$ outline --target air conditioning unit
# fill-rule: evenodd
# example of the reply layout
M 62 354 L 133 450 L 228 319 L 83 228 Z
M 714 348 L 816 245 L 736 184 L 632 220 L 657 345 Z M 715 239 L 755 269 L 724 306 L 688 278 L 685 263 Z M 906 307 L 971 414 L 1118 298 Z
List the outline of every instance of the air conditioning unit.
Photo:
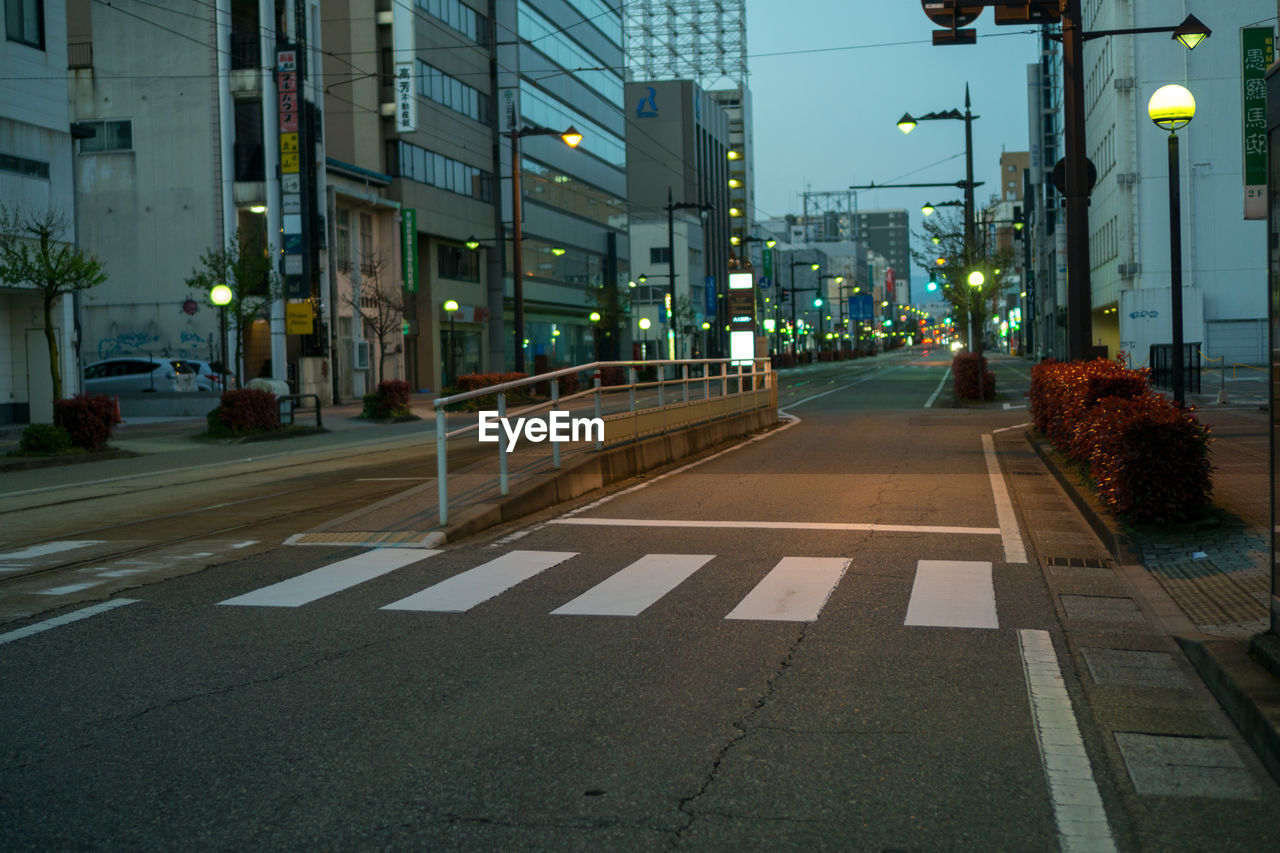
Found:
M 369 370 L 369 341 L 364 339 L 360 339 L 353 341 L 353 369 L 358 370 Z
M 1138 177 L 1137 173 L 1131 172 L 1122 172 L 1117 174 L 1117 183 L 1120 185 L 1135 185 L 1138 181 Z
M 1114 88 L 1121 91 L 1126 91 L 1135 87 L 1135 78 L 1131 77 L 1123 77 L 1114 79 Z
M 1118 265 L 1118 271 L 1120 276 L 1125 278 L 1132 277 L 1137 274 L 1139 270 L 1139 264 L 1132 262 L 1130 263 L 1122 263 Z

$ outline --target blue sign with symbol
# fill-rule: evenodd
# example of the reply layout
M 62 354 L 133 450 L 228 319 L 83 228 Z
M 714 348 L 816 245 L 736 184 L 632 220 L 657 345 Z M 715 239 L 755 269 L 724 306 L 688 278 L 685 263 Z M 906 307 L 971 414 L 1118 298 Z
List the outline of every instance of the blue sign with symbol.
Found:
M 715 276 L 706 276 L 705 281 L 705 311 L 707 315 L 712 317 L 716 316 L 717 310 L 717 292 Z
M 768 276 L 763 276 L 759 281 L 758 286 L 762 289 L 768 289 L 771 285 L 771 278 Z
M 849 296 L 849 314 L 851 319 L 856 322 L 869 321 L 874 318 L 872 293 L 860 293 Z

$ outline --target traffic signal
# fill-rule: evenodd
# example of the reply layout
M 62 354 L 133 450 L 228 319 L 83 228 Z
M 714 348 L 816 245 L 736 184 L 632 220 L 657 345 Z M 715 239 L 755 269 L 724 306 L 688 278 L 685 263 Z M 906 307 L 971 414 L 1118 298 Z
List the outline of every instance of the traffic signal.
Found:
M 790 294 L 789 289 L 785 288 L 781 288 L 779 294 L 780 300 L 785 300 L 789 298 Z

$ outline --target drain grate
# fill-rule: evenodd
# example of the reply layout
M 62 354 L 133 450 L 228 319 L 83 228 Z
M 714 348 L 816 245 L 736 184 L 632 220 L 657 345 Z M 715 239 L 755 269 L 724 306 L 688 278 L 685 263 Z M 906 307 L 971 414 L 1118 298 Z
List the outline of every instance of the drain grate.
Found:
M 1061 567 L 1100 568 L 1109 568 L 1113 565 L 1111 559 L 1055 556 L 1048 556 L 1043 558 L 1046 566 Z

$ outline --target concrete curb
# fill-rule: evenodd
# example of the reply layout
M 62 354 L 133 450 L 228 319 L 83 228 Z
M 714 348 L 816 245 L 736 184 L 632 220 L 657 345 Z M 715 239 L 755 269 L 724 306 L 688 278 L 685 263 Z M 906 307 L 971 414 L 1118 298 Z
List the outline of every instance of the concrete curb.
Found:
M 1172 636 L 1206 685 L 1272 776 L 1280 783 L 1280 679 L 1239 642 L 1201 634 L 1176 634 Z M 1127 534 L 1074 472 L 1068 470 L 1054 449 L 1030 428 L 1025 431 L 1025 438 L 1040 457 L 1116 560 L 1123 565 L 1142 564 Z M 1265 636 L 1253 640 L 1257 645 Z
M 1280 681 L 1254 659 L 1240 643 L 1202 635 L 1173 635 L 1183 652 L 1273 777 L 1280 783 Z
M 692 456 L 765 428 L 777 422 L 777 410 L 769 407 L 610 449 L 584 458 L 539 481 L 527 485 L 498 500 L 466 507 L 445 528 L 442 541 L 454 541 L 583 495 L 608 485 Z

